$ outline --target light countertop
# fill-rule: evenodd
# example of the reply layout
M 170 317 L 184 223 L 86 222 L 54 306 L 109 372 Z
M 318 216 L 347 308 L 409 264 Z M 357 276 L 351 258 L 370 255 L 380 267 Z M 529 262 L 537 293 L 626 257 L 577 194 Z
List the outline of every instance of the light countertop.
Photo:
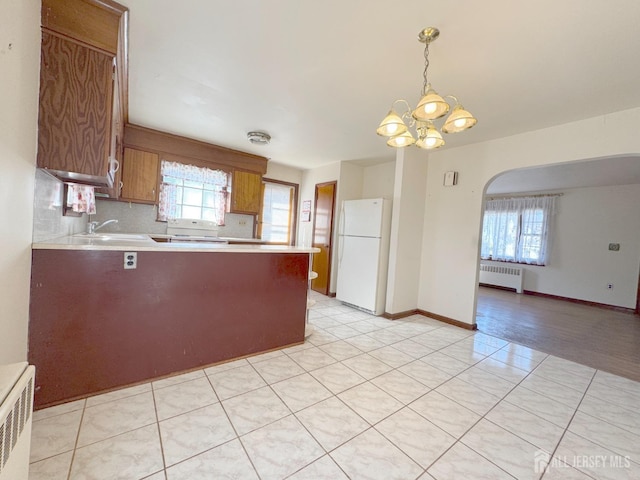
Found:
M 45 241 L 33 243 L 32 249 L 76 250 L 133 251 L 190 252 L 215 252 L 238 253 L 318 253 L 319 249 L 311 247 L 294 247 L 282 245 L 230 244 L 225 243 L 187 242 L 156 242 L 147 234 L 110 234 L 106 233 L 90 235 L 82 234 L 67 236 Z M 256 239 L 235 239 L 221 238 L 219 240 L 256 242 Z M 163 237 L 154 233 L 153 237 Z
M 202 241 L 206 241 L 211 238 L 213 242 L 217 241 L 215 239 L 232 243 L 242 243 L 261 244 L 266 242 L 260 239 L 251 238 L 229 237 L 217 237 L 197 236 L 189 235 L 188 237 L 192 240 Z M 150 238 L 165 239 L 169 239 L 173 242 L 180 242 L 180 235 L 160 234 L 149 234 Z

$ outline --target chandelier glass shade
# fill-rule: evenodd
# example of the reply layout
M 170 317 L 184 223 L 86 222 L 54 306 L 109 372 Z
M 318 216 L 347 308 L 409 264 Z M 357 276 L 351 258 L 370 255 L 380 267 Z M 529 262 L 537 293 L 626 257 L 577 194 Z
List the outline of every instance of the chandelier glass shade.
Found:
M 455 103 L 452 112 L 446 119 L 441 130 L 447 134 L 460 132 L 472 127 L 477 123 L 477 119 L 458 102 L 457 98 L 451 95 L 441 96 L 436 92 L 428 81 L 427 75 L 429 63 L 428 55 L 429 49 L 429 44 L 437 39 L 439 35 L 439 30 L 430 26 L 419 33 L 419 41 L 425 44 L 425 63 L 422 96 L 416 108 L 412 109 L 407 101 L 403 99 L 396 100 L 385 118 L 381 122 L 376 131 L 378 135 L 388 137 L 387 145 L 398 148 L 414 145 L 426 149 L 435 149 L 444 145 L 445 141 L 433 121 L 443 117 L 449 113 L 451 106 L 447 99 L 452 99 Z M 397 103 L 403 104 L 404 109 L 399 112 L 395 110 Z M 415 135 L 411 130 L 415 130 Z

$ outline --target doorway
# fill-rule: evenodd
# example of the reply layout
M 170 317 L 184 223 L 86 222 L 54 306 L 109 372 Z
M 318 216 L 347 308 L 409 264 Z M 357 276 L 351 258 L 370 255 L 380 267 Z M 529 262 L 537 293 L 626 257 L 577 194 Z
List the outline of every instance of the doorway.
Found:
M 257 237 L 269 244 L 295 245 L 295 237 L 297 213 L 296 209 L 298 198 L 298 185 L 293 183 L 263 178 L 262 187 L 262 209 L 258 224 Z
M 637 224 L 637 211 L 632 200 L 638 194 L 636 184 L 599 183 L 609 170 L 623 172 L 620 178 L 640 178 L 640 162 L 623 157 L 515 169 L 498 175 L 485 185 L 485 197 L 510 198 L 563 193 L 553 217 L 555 231 L 550 260 L 545 266 L 511 265 L 524 268 L 523 295 L 498 289 L 507 285 L 494 277 L 490 283 L 497 288 L 479 287 L 476 291 L 476 320 L 479 331 L 566 359 L 640 381 L 640 354 L 638 348 L 640 329 L 637 316 L 640 302 L 640 278 L 635 303 L 628 293 L 624 297 L 606 297 L 602 293 L 608 281 L 619 282 L 629 274 L 640 277 L 630 266 L 633 256 L 626 262 L 610 262 L 615 269 L 594 268 L 595 260 L 622 253 L 602 253 L 608 243 L 585 241 L 606 228 L 607 234 L 603 239 L 618 238 L 629 224 Z M 480 221 L 479 238 L 484 239 L 484 222 Z M 577 225 L 584 226 L 579 235 L 573 236 Z M 478 266 L 482 257 L 482 240 L 480 240 Z M 617 212 L 612 220 L 611 211 Z M 620 306 L 622 298 L 626 306 Z
M 316 184 L 315 189 L 313 236 L 312 246 L 321 250 L 313 255 L 312 269 L 318 276 L 311 283 L 311 288 L 315 291 L 324 295 L 329 295 L 331 272 L 331 260 L 333 228 L 333 223 L 335 204 L 335 198 L 337 181 Z

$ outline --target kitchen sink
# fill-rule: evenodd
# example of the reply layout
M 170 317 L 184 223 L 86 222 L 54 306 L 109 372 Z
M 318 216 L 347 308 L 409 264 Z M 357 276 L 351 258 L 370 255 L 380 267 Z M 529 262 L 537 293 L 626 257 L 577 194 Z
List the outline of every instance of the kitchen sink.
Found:
M 135 234 L 113 233 L 83 233 L 74 235 L 76 237 L 80 237 L 88 239 L 97 240 L 101 240 L 106 242 L 111 241 L 143 241 L 147 242 L 151 240 L 150 235 L 143 234 Z

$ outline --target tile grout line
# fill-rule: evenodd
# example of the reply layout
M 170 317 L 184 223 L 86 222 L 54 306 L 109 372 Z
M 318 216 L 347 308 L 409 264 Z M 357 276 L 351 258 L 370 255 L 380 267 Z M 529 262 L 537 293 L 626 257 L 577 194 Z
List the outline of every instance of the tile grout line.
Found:
M 471 430 L 477 425 L 499 404 L 524 380 L 526 376 L 517 383 L 506 393 L 502 396 L 500 400 L 483 415 L 480 415 L 478 420 L 477 420 L 470 426 L 459 436 L 456 438 L 455 442 L 451 445 L 440 455 L 425 469 L 425 473 L 428 473 L 428 470 L 434 465 L 450 450 L 457 444 L 459 443 L 466 447 L 470 449 L 493 465 L 513 478 L 513 475 L 512 475 L 494 462 L 479 452 L 462 442 L 462 438 Z M 450 379 L 443 383 L 443 384 L 454 378 L 456 378 L 462 373 L 472 368 L 485 359 L 483 359 L 470 366 L 457 374 Z M 449 397 L 443 394 L 441 394 L 450 400 L 466 409 L 471 411 L 477 414 L 477 413 L 461 404 L 456 400 Z M 497 350 L 496 352 L 505 348 L 510 344 L 508 344 Z M 465 382 L 471 385 L 482 390 L 481 388 L 469 383 L 470 382 Z M 464 382 L 465 380 L 459 379 L 459 380 Z M 489 356 L 484 357 L 489 359 Z M 529 372 L 528 376 L 532 372 Z
M 459 443 L 467 448 L 468 448 L 508 475 L 514 478 L 516 478 L 493 461 L 471 447 L 465 444 L 462 440 L 463 437 L 476 426 L 484 419 L 492 423 L 489 419 L 486 419 L 486 416 L 498 405 L 516 388 L 517 388 L 524 379 L 533 372 L 534 371 L 530 372 L 522 379 L 511 388 L 500 400 L 475 422 L 460 435 L 452 445 L 444 452 L 433 461 L 425 470 L 426 474 L 428 471 L 434 465 L 450 450 L 457 444 Z M 446 397 L 450 400 L 465 408 L 468 408 L 451 398 L 444 395 Z M 524 441 L 530 443 L 509 431 L 498 425 L 498 427 L 514 435 Z M 477 363 L 459 373 L 462 373 L 468 370 L 479 363 L 478 361 Z M 508 344 L 501 348 L 505 348 L 510 344 Z M 458 375 L 451 378 L 456 378 L 459 374 Z M 465 380 L 459 379 L 463 382 Z M 475 386 L 471 384 L 469 385 Z M 498 351 L 502 349 L 497 350 Z
M 76 451 L 78 447 L 78 443 L 84 417 L 85 411 L 87 407 L 87 399 L 84 399 L 81 417 L 78 427 L 78 432 L 77 432 L 71 459 L 69 466 L 67 477 L 67 480 L 71 480 L 71 474 L 73 466 L 74 461 L 76 456 Z
M 534 369 L 530 371 L 522 378 L 517 382 L 515 382 L 510 390 L 504 394 L 498 402 L 488 411 L 483 415 L 459 437 L 456 440 L 451 446 L 449 449 L 448 449 L 439 457 L 428 467 L 423 471 L 425 472 L 445 453 L 457 443 L 459 442 L 463 444 L 464 445 L 466 445 L 462 442 L 461 442 L 461 438 L 470 430 L 489 414 L 492 410 L 506 398 L 506 396 L 518 386 L 537 369 L 538 366 L 548 358 L 548 354 Z M 497 347 L 493 352 L 487 355 L 483 354 L 485 353 L 480 353 L 483 357 L 482 359 L 477 361 L 472 364 L 467 364 L 468 366 L 464 369 L 456 374 L 451 376 L 447 381 L 443 382 L 439 385 L 436 387 L 431 389 L 430 391 L 433 391 L 441 385 L 446 383 L 452 379 L 455 378 L 459 377 L 459 375 L 473 368 L 486 359 L 491 357 L 493 355 L 499 351 L 506 349 L 512 342 L 507 342 L 507 344 L 501 347 Z M 449 357 L 451 356 L 446 353 L 447 352 L 441 352 L 439 351 L 445 349 L 453 345 L 455 345 L 460 343 L 471 337 L 472 336 L 476 336 L 472 334 L 467 336 L 464 338 L 455 341 L 446 346 L 442 347 L 431 352 L 424 356 L 428 356 L 432 353 L 439 352 Z M 400 342 L 411 338 L 412 337 L 407 337 L 402 340 L 397 341 L 399 342 L 394 342 L 390 344 L 386 344 L 379 348 L 384 348 L 390 346 L 394 349 L 393 345 Z M 485 373 L 491 376 L 495 376 L 497 378 L 495 379 L 500 379 L 504 381 L 508 381 L 509 383 L 513 383 L 513 382 L 510 381 L 502 378 L 497 375 L 495 375 L 491 372 L 489 372 L 485 370 L 483 370 Z M 378 378 L 383 375 L 390 372 L 386 372 L 369 379 L 365 379 L 365 382 L 368 382 L 375 386 L 376 385 L 371 382 L 376 378 Z M 479 388 L 485 392 L 487 391 L 481 388 L 483 387 L 479 387 L 464 380 L 459 378 L 459 380 L 472 386 L 472 387 Z M 349 337 L 346 339 L 337 337 L 339 338 L 333 342 L 329 342 L 326 344 L 322 344 L 325 345 L 339 341 L 347 341 L 348 343 L 348 338 L 352 338 L 353 337 Z M 377 431 L 379 430 L 375 429 L 375 425 L 376 425 L 383 421 L 387 418 L 397 412 L 394 412 L 378 422 L 371 427 Z M 399 371 L 399 367 L 394 367 L 383 361 L 381 362 L 384 363 L 393 369 L 389 371 Z M 479 338 L 480 343 L 481 343 L 487 346 L 487 347 L 494 348 L 495 346 L 488 343 L 484 342 L 480 339 Z M 392 441 L 388 439 L 386 440 L 388 440 L 398 448 L 404 454 L 411 458 L 411 457 Z M 490 463 L 494 465 L 501 470 L 505 471 L 493 462 L 491 460 L 487 459 Z M 408 363 L 412 363 L 425 357 L 423 356 L 416 359 L 415 358 L 410 362 L 406 362 Z M 465 406 L 458 403 L 458 402 L 454 400 L 447 397 L 448 398 L 456 403 L 457 403 L 464 408 L 467 408 Z M 321 345 L 314 345 L 318 349 L 322 350 Z M 408 407 L 413 411 L 409 405 L 410 404 L 406 404 L 402 408 Z M 526 442 L 530 444 L 531 443 L 527 441 L 516 435 L 517 437 Z M 420 381 L 412 377 L 409 378 L 411 378 L 419 383 L 421 383 Z M 381 360 L 371 355 L 368 355 L 375 359 L 381 361 Z M 391 395 L 383 389 L 381 390 L 390 395 L 394 398 L 396 398 Z M 440 370 L 439 368 L 429 364 L 432 367 L 438 369 L 436 370 Z M 355 386 L 344 391 L 347 391 L 351 389 L 357 387 Z M 418 397 L 418 399 L 425 395 L 429 393 L 428 391 L 427 393 L 426 393 L 420 397 Z M 450 357 L 456 360 L 461 361 L 454 357 Z M 493 392 L 486 392 L 489 393 L 490 394 L 495 395 Z M 346 368 L 351 368 L 346 365 L 343 364 Z M 451 375 L 447 372 L 442 372 L 448 375 Z M 499 338 L 497 337 L 489 336 L 493 338 Z M 344 360 L 340 361 L 337 362 L 342 363 Z M 475 452 L 484 457 L 485 458 L 484 456 L 477 452 Z M 365 432 L 362 432 L 358 435 L 360 435 Z M 363 352 L 368 354 L 370 353 L 368 352 Z M 549 400 L 555 401 L 557 401 L 553 399 Z M 498 426 L 498 428 L 502 428 L 503 427 Z M 442 429 L 436 425 L 436 427 Z M 511 367 L 516 368 L 518 367 L 515 367 L 511 366 Z M 504 365 L 510 365 L 508 364 L 504 363 L 506 364 Z M 510 432 L 508 432 L 512 434 L 514 433 Z M 348 358 L 352 358 L 354 357 L 350 357 Z M 359 372 L 355 372 L 356 374 Z M 346 406 L 350 408 L 348 405 Z M 487 421 L 491 421 L 489 420 L 487 419 Z M 333 395 L 336 396 L 337 398 L 337 395 Z M 404 402 L 400 402 L 403 403 L 404 405 Z M 357 412 L 353 412 L 356 413 L 357 415 Z M 425 420 L 429 421 L 428 419 Z M 448 432 L 444 432 L 447 433 L 448 435 Z
M 410 404 L 431 393 L 436 391 L 436 389 L 455 378 L 460 381 L 493 395 L 497 394 L 487 391 L 482 387 L 458 377 L 462 374 L 476 367 L 480 368 L 489 378 L 494 377 L 498 379 L 512 383 L 512 380 L 504 378 L 480 367 L 479 364 L 501 351 L 507 351 L 511 345 L 520 346 L 516 343 L 510 342 L 487 355 L 484 353 L 488 350 L 483 350 L 480 354 L 483 358 L 469 365 L 466 360 L 461 362 L 466 364 L 465 368 L 454 375 L 424 361 L 422 359 L 434 353 L 439 353 L 457 361 L 462 361 L 448 352 L 441 351 L 455 345 L 461 344 L 478 335 L 471 333 L 463 338 L 455 340 L 447 345 L 434 350 L 430 347 L 418 342 L 414 342 L 431 351 L 417 359 L 394 346 L 407 340 L 411 340 L 416 336 L 430 333 L 434 333 L 442 329 L 444 334 L 448 328 L 444 326 L 430 329 L 422 333 L 417 333 L 407 336 L 391 331 L 397 325 L 392 325 L 381 327 L 369 332 L 360 332 L 357 328 L 349 327 L 352 323 L 367 321 L 370 319 L 355 319 L 352 321 L 347 322 L 337 321 L 341 324 L 330 328 L 348 327 L 359 333 L 356 335 L 344 338 L 333 335 L 334 340 L 318 345 L 314 344 L 310 341 L 311 345 L 309 348 L 315 347 L 333 359 L 333 363 L 309 370 L 301 365 L 294 359 L 290 355 L 296 352 L 287 353 L 280 349 L 281 353 L 302 368 L 303 372 L 269 384 L 258 370 L 255 365 L 262 362 L 247 362 L 247 364 L 252 366 L 255 373 L 265 382 L 265 386 L 269 387 L 271 392 L 283 403 L 289 412 L 283 419 L 291 415 L 302 425 L 305 430 L 320 446 L 325 453 L 318 458 L 307 464 L 288 476 L 294 475 L 325 456 L 328 456 L 338 468 L 346 474 L 340 465 L 329 454 L 358 436 L 373 429 L 381 435 L 388 441 L 399 449 L 402 453 L 415 462 L 415 460 L 391 440 L 387 438 L 384 434 L 377 430 L 376 426 L 401 410 L 406 408 L 418 414 L 427 421 L 433 424 L 430 420 L 411 408 Z M 308 428 L 297 418 L 297 413 L 329 399 L 334 398 L 338 400 L 354 414 L 368 425 L 368 428 L 351 438 L 346 440 L 336 447 L 329 451 L 325 450 Z M 335 393 L 327 388 L 324 384 L 315 377 L 312 372 L 319 369 L 333 365 L 341 365 L 351 371 L 360 376 L 360 374 L 352 368 L 342 362 L 364 354 L 388 366 L 390 370 L 377 375 L 371 378 L 364 378 L 363 382 L 348 388 L 339 393 Z M 352 407 L 344 402 L 338 395 L 368 383 L 396 400 L 402 405 L 399 410 L 393 412 L 373 424 L 371 424 L 357 413 Z M 273 387 L 278 382 L 304 375 L 307 374 L 330 392 L 331 396 L 327 398 L 314 403 L 296 412 L 289 406 Z M 536 367 L 526 373 L 526 375 L 518 380 L 509 391 L 502 396 L 496 403 L 465 431 L 455 439 L 454 443 L 431 463 L 427 468 L 423 470 L 423 474 L 437 462 L 452 448 L 458 443 L 460 443 L 473 451 L 504 472 L 502 468 L 463 442 L 462 438 L 482 420 L 486 420 L 492 424 L 514 435 L 521 440 L 531 445 L 535 446 L 534 444 L 505 428 L 486 418 L 496 407 L 504 402 L 514 405 L 505 398 L 516 388 L 521 387 L 526 390 L 530 390 L 522 384 L 525 380 L 535 375 L 545 382 L 579 392 L 581 392 L 572 386 L 565 385 L 536 372 L 540 366 L 544 364 L 549 358 L 557 358 L 563 360 L 561 357 L 551 356 L 548 353 L 543 360 L 537 363 Z M 359 336 L 365 336 L 377 340 L 369 334 L 388 330 L 402 338 L 392 343 L 381 342 L 384 344 L 372 350 L 364 351 L 355 355 L 339 360 L 328 352 L 324 351 L 322 347 L 339 342 L 345 342 L 360 351 L 358 347 L 350 343 L 349 339 Z M 385 389 L 373 383 L 373 381 L 392 372 L 397 372 L 406 376 L 418 384 L 423 385 L 429 390 L 410 402 L 406 403 L 396 397 Z M 442 373 L 451 377 L 433 388 L 424 384 L 419 380 L 401 371 L 400 368 L 411 363 L 417 362 L 419 360 Z M 596 381 L 596 376 L 599 370 L 595 370 L 592 374 L 586 389 L 584 390 L 576 407 L 571 407 L 547 395 L 546 393 L 533 390 L 535 393 L 551 401 L 573 409 L 571 418 L 567 424 L 563 429 L 562 433 L 551 454 L 550 458 L 554 457 L 572 422 L 577 414 L 591 387 Z M 389 347 L 413 359 L 408 362 L 396 367 L 370 354 L 371 351 L 382 349 Z M 222 402 L 212 383 L 211 379 L 203 369 L 204 374 L 208 382 L 214 393 L 215 397 L 225 413 L 227 420 L 231 426 L 235 434 L 235 438 L 204 451 L 209 451 L 237 439 L 240 443 L 256 474 L 260 477 L 254 464 L 245 447 Z M 87 397 L 84 400 L 80 422 L 76 436 L 68 472 L 66 476 L 67 480 L 71 479 L 71 473 L 77 452 L 79 439 L 82 429 L 82 424 L 84 420 L 87 407 Z M 157 427 L 163 461 L 163 472 L 166 480 L 167 476 L 167 467 L 163 445 L 157 406 L 154 387 L 151 381 L 150 383 L 156 419 L 155 422 Z M 265 425 L 249 431 L 244 435 L 247 435 L 259 429 L 273 424 L 282 419 L 278 419 Z M 487 347 L 495 348 L 495 345 L 491 345 L 489 342 L 485 343 L 482 338 L 477 338 L 478 342 Z M 519 367 L 510 364 L 494 358 L 495 361 L 503 364 L 512 368 L 519 369 Z M 457 401 L 445 395 L 447 399 L 466 409 L 469 409 Z M 523 409 L 530 414 L 543 420 L 548 421 L 543 417 L 536 413 Z M 205 452 L 200 452 L 176 464 L 183 463 Z M 137 429 L 146 427 L 146 425 L 107 438 L 113 438 Z M 608 421 L 598 419 L 602 422 L 615 427 L 622 428 Z M 503 340 L 498 337 L 480 332 L 481 334 L 491 338 Z M 238 395 L 234 395 L 232 398 L 263 388 L 263 386 Z M 174 418 L 178 416 L 199 409 L 196 409 L 181 413 L 169 418 Z M 320 331 L 331 335 L 327 330 L 316 326 Z M 110 401 L 116 401 L 128 398 L 135 395 L 131 395 Z M 332 315 L 325 316 L 319 313 L 323 318 L 332 319 Z M 434 424 L 436 428 L 450 435 L 442 428 Z M 603 448 L 610 449 L 610 447 L 604 447 L 598 442 L 593 442 Z M 335 304 L 329 304 L 326 308 L 335 308 Z M 549 464 L 548 463 L 542 475 L 547 473 Z M 343 315 L 349 312 L 340 312 L 333 315 Z M 188 382 L 188 379 L 183 382 L 176 383 L 175 386 Z M 560 372 L 570 376 L 572 372 Z M 540 351 L 530 347 L 522 346 L 535 351 Z M 581 365 L 580 362 L 567 361 Z M 97 405 L 102 405 L 110 402 L 104 402 Z M 157 472 L 150 475 L 155 475 L 161 472 Z M 550 422 L 551 423 L 559 427 L 556 423 Z M 469 345 L 472 349 L 474 345 Z M 262 361 L 267 361 L 271 359 L 266 359 Z M 533 359 L 529 359 L 533 364 Z M 166 387 L 174 386 L 173 384 Z M 520 408 L 517 404 L 515 407 Z M 515 353 L 513 355 L 520 356 Z M 407 324 L 411 323 L 408 320 Z
M 157 404 L 155 394 L 155 389 L 152 382 L 150 382 L 151 392 L 153 401 L 154 409 L 156 420 L 156 427 L 158 435 L 163 465 L 163 471 L 165 479 L 166 480 L 167 476 L 166 469 L 167 469 L 167 465 L 161 431 Z
M 242 439 L 238 432 L 229 415 L 221 399 L 220 404 L 224 411 L 227 418 L 233 429 L 236 434 L 236 438 L 244 452 L 259 480 L 261 477 L 255 464 L 249 453 L 246 448 Z M 255 372 L 262 378 L 259 373 L 253 366 L 251 362 L 247 361 L 247 362 Z M 209 381 L 213 389 L 217 396 L 218 396 L 216 391 L 211 382 L 210 378 Z M 265 388 L 260 386 L 258 389 L 251 390 L 247 393 L 258 390 L 260 388 Z M 244 434 L 245 435 L 254 431 L 258 429 L 254 429 Z M 270 422 L 269 425 L 275 422 Z M 242 394 L 236 396 L 237 396 L 244 395 Z M 229 398 L 234 398 L 233 396 Z M 261 380 L 265 381 L 264 379 Z
M 586 395 L 588 390 L 593 382 L 598 370 L 596 369 L 592 375 L 590 382 L 577 405 L 571 417 L 559 439 L 554 450 L 550 454 L 549 461 L 545 467 L 543 473 L 543 477 L 549 470 L 549 466 L 555 456 L 556 453 L 566 434 L 569 430 L 569 428 L 583 401 Z M 575 469 L 590 477 L 592 476 L 587 473 L 579 469 Z M 576 468 L 572 465 L 568 465 L 574 469 Z M 566 462 L 561 460 L 563 464 Z
M 356 437 L 361 435 L 367 431 L 372 429 L 381 435 L 401 452 L 406 456 L 420 468 L 422 469 L 422 466 L 415 461 L 412 457 L 399 446 L 393 442 L 393 440 L 387 438 L 385 435 L 375 428 L 375 426 L 397 413 L 399 411 L 405 408 L 408 408 L 418 414 L 423 418 L 424 417 L 410 407 L 410 405 L 403 402 L 397 399 L 396 400 L 403 404 L 402 408 L 398 410 L 393 412 L 381 419 L 377 423 L 371 424 L 365 419 L 360 416 L 351 406 L 347 404 L 339 398 L 337 394 L 334 394 L 334 397 L 340 401 L 355 414 L 364 420 L 370 427 L 359 433 Z M 350 390 L 355 388 L 365 383 L 369 383 L 374 386 L 378 388 L 385 393 L 395 399 L 392 394 L 389 393 L 379 387 L 371 381 L 393 371 L 397 371 L 402 374 L 404 373 L 398 369 L 405 365 L 398 367 L 394 367 L 388 364 L 385 364 L 391 368 L 391 371 L 385 372 L 370 379 L 365 378 L 365 382 L 362 383 L 349 388 L 339 393 L 343 393 Z M 443 382 L 436 387 L 431 387 L 425 384 L 425 387 L 429 388 L 429 391 L 419 397 L 411 402 L 412 403 L 422 397 L 435 390 L 436 388 L 450 380 L 457 377 L 461 373 L 475 366 L 475 365 L 480 362 L 476 362 L 460 372 L 456 375 L 452 375 L 449 379 Z M 441 455 L 436 459 L 436 461 L 443 455 L 459 441 L 459 438 L 456 438 L 456 441 Z M 434 426 L 448 435 L 451 435 L 445 431 L 437 425 L 433 424 L 430 420 L 425 418 L 426 421 L 434 425 Z M 341 361 L 337 361 L 347 368 L 351 370 L 355 373 L 359 375 L 360 374 L 349 367 L 349 366 L 342 363 L 345 360 Z M 352 440 L 352 438 L 347 440 L 330 451 L 335 450 L 346 443 Z M 465 339 L 461 339 L 456 341 L 451 344 L 441 348 L 442 349 L 461 341 Z M 423 471 L 420 475 L 421 475 L 428 471 L 426 470 L 432 466 L 435 461 L 425 469 Z M 449 372 L 445 372 L 431 365 L 430 366 L 450 376 Z M 388 346 L 391 346 L 399 342 L 395 342 L 392 344 L 387 344 L 379 348 L 384 348 Z M 406 364 L 412 363 L 419 360 L 424 357 L 424 356 L 417 359 L 414 358 L 413 360 Z M 417 382 L 423 385 L 423 383 L 416 379 L 410 376 L 408 377 Z M 372 359 L 373 358 L 384 363 L 384 361 L 380 360 L 370 355 Z M 439 350 L 436 350 L 429 353 L 425 356 L 427 356 Z M 400 340 L 400 342 L 406 340 L 410 338 L 409 336 L 403 340 Z M 345 339 L 340 339 L 336 341 L 345 341 Z M 472 425 L 467 431 L 471 429 L 474 426 Z M 496 351 L 500 350 L 499 347 Z M 320 348 L 318 345 L 316 348 Z M 367 354 L 369 352 L 363 352 Z M 327 454 L 331 454 L 328 451 Z M 354 356 L 359 356 L 358 354 Z M 323 368 L 322 366 L 318 368 Z M 479 418 L 478 422 L 481 420 Z M 309 432 L 312 436 L 311 432 Z M 465 408 L 467 407 L 462 406 Z M 332 343 L 334 342 L 329 342 Z M 352 358 L 354 357 L 349 357 Z M 469 382 L 464 382 L 467 383 Z

